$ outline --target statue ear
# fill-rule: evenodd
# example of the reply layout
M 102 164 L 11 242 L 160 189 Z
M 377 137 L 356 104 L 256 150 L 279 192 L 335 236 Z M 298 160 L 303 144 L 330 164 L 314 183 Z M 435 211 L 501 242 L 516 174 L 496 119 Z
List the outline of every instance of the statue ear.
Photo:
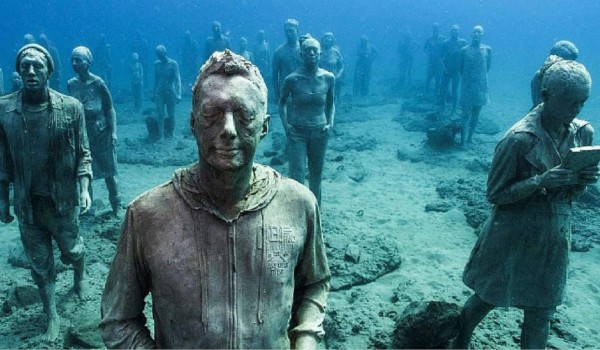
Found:
M 193 111 L 191 112 L 190 113 L 190 126 L 192 133 L 193 135 L 194 133 L 195 120 Z
M 265 115 L 262 126 L 260 136 L 260 140 L 261 140 L 266 136 L 268 132 L 270 119 L 270 115 L 266 114 L 268 115 Z
M 545 102 L 546 102 L 550 95 L 550 91 L 549 93 L 548 89 L 542 89 L 541 92 L 542 101 Z

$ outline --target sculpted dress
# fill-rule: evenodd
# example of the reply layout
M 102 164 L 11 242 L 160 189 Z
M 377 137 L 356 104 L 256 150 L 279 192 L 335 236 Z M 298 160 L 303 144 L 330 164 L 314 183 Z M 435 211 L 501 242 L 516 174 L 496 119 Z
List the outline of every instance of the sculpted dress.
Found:
M 512 127 L 497 146 L 488 179 L 488 199 L 493 205 L 493 210 L 480 235 L 464 271 L 463 280 L 483 300 L 496 306 L 553 308 L 561 304 L 564 296 L 571 237 L 571 204 L 573 197 L 584 190 L 586 186 L 566 186 L 550 189 L 540 187 L 540 174 L 558 165 L 571 147 L 591 145 L 594 130 L 589 123 L 578 119 L 570 123 L 567 136 L 557 145 L 543 128 L 539 119 L 543 104 L 538 106 Z
M 112 130 L 108 119 L 110 114 L 105 112 L 113 109 L 112 98 L 107 86 L 101 78 L 95 75 L 91 74 L 91 80 L 83 82 L 77 77 L 71 78 L 68 82 L 68 90 L 69 94 L 77 99 L 83 104 L 85 113 L 86 125 L 90 148 L 92 156 L 92 166 L 94 179 L 101 179 L 117 175 L 116 166 L 116 150 L 112 141 Z

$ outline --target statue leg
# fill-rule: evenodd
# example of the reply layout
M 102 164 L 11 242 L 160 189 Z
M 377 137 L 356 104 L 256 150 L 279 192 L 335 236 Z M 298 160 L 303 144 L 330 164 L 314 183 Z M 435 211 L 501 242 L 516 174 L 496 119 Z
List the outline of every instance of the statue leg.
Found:
M 549 334 L 550 324 L 550 319 L 554 313 L 554 309 L 539 309 L 535 310 L 524 310 L 524 320 L 521 335 L 521 349 L 545 349 Z
M 474 330 L 477 326 L 494 307 L 493 305 L 485 302 L 476 294 L 473 294 L 466 302 L 461 312 L 460 327 L 459 332 L 453 343 L 453 348 L 458 349 L 468 349 L 471 339 Z

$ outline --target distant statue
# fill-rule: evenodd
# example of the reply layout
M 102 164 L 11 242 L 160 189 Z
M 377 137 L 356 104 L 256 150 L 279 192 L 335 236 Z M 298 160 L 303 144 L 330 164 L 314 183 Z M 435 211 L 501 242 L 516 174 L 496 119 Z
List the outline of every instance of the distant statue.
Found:
M 301 39 L 301 57 L 304 64 L 294 72 L 286 77 L 283 85 L 279 102 L 279 114 L 282 121 L 287 138 L 287 146 L 289 165 L 289 176 L 299 182 L 304 184 L 307 164 L 308 164 L 309 187 L 316 197 L 319 203 L 321 202 L 321 189 L 322 175 L 328 138 L 333 126 L 335 109 L 334 100 L 335 76 L 330 72 L 319 67 L 320 45 L 316 39 L 309 36 Z M 291 96 L 291 104 L 286 102 Z
M 432 28 L 432 34 L 426 41 L 423 47 L 425 52 L 427 55 L 427 64 L 425 84 L 425 93 L 428 93 L 432 79 L 434 82 L 433 94 L 437 97 L 440 87 L 443 71 L 443 62 L 442 43 L 446 38 L 443 36 L 439 35 L 439 23 L 433 23 Z
M 368 38 L 363 35 L 360 39 L 359 46 L 357 52 L 357 58 L 354 77 L 354 87 L 353 91 L 355 96 L 365 96 L 369 94 L 369 89 L 371 77 L 371 72 L 373 63 L 378 54 L 378 50 L 368 42 Z
M 25 33 L 23 37 L 23 45 L 34 44 L 35 42 L 35 37 L 30 33 Z
M 420 46 L 416 41 L 412 39 L 412 35 L 408 29 L 409 28 L 405 28 L 400 34 L 400 38 L 397 50 L 399 60 L 398 63 L 399 74 L 397 84 L 396 82 L 396 87 L 401 94 L 406 92 L 412 87 L 412 71 L 415 55 Z
M 95 68 L 99 75 L 104 81 L 109 89 L 112 83 L 112 68 L 113 64 L 112 59 L 112 46 L 108 43 L 106 35 L 102 33 L 99 37 L 98 45 L 94 49 L 93 53 L 95 60 Z
M 165 46 L 159 45 L 155 50 L 158 60 L 155 61 L 155 81 L 153 99 L 156 105 L 157 119 L 148 118 L 147 123 L 150 141 L 156 141 L 163 137 L 169 138 L 173 137 L 175 121 L 175 104 L 181 101 L 181 81 L 178 63 L 167 56 L 167 50 Z M 167 118 L 165 118 L 165 107 L 167 112 Z
M 461 75 L 461 87 L 460 104 L 462 108 L 462 120 L 461 143 L 462 147 L 472 144 L 472 137 L 478 121 L 482 107 L 488 102 L 488 74 L 492 61 L 492 48 L 481 43 L 484 32 L 483 27 L 479 26 L 474 26 L 472 34 L 472 39 L 471 44 L 464 47 L 460 50 L 460 55 L 459 64 Z
M 248 43 L 247 38 L 243 37 L 242 36 L 239 40 L 239 45 L 238 54 L 245 58 L 247 60 L 253 62 L 254 58 L 253 54 L 252 52 L 248 50 Z
M 448 89 L 451 84 L 451 115 L 455 113 L 458 101 L 460 81 L 460 50 L 467 45 L 467 41 L 464 39 L 459 37 L 460 27 L 456 24 L 451 27 L 450 37 L 442 42 L 441 47 L 441 53 L 443 61 L 443 74 L 439 94 L 440 111 L 443 116 L 448 94 Z
M 326 32 L 321 39 L 321 44 L 322 50 L 319 62 L 320 67 L 334 74 L 335 78 L 335 102 L 339 107 L 341 95 L 342 79 L 344 75 L 344 65 L 343 58 L 338 46 L 335 43 L 335 39 L 333 33 L 329 32 Z
M 195 81 L 195 79 L 198 73 L 200 61 L 199 48 L 197 41 L 193 39 L 190 30 L 184 32 L 184 38 L 181 49 L 181 75 L 183 90 L 184 94 L 191 94 L 191 90 Z
M 116 114 L 110 92 L 104 81 L 96 75 L 89 71 L 93 61 L 92 54 L 87 47 L 79 46 L 72 50 L 71 61 L 73 70 L 77 75 L 69 80 L 67 85 L 69 94 L 81 102 L 84 108 L 86 125 L 92 159 L 93 179 L 104 179 L 108 192 L 113 215 L 118 216 L 121 208 L 121 198 L 118 191 L 117 178 L 117 161 L 116 154 L 117 132 Z M 93 187 L 90 183 L 90 195 L 93 201 Z
M 205 45 L 204 60 L 208 59 L 213 52 L 219 51 L 223 51 L 231 48 L 229 38 L 221 32 L 221 23 L 217 21 L 214 21 L 211 27 L 212 31 L 212 35 L 206 39 Z
M 22 89 L 24 85 L 21 77 L 19 73 L 20 72 L 14 72 L 12 73 L 11 78 L 11 92 L 15 92 L 20 90 Z M 0 73 L 1 75 L 1 71 L 0 69 Z
M 259 69 L 261 74 L 269 86 L 271 84 L 270 80 L 271 68 L 271 51 L 270 46 L 265 37 L 265 33 L 262 29 L 257 32 L 255 44 L 254 42 L 253 50 L 252 50 L 254 58 L 253 62 Z
M 151 75 L 152 71 L 150 68 L 150 64 L 154 61 L 151 55 L 150 48 L 149 44 L 140 31 L 135 31 L 133 40 L 131 44 L 131 49 L 130 53 L 137 53 L 144 72 L 144 85 L 147 87 L 150 81 L 149 79 Z
M 142 63 L 140 61 L 138 53 L 133 52 L 131 57 L 130 70 L 130 80 L 135 110 L 140 113 L 142 106 L 143 95 L 144 79 L 144 71 Z
M 272 85 L 273 95 L 276 101 L 279 101 L 280 90 L 286 77 L 300 67 L 302 63 L 300 56 L 300 46 L 298 40 L 298 36 L 299 22 L 295 19 L 290 18 L 285 21 L 283 26 L 286 38 L 286 42 L 280 45 L 274 52 L 272 63 Z
M 556 59 L 551 57 L 553 56 L 568 60 L 576 60 L 579 55 L 579 50 L 572 42 L 565 40 L 561 40 L 554 43 L 554 44 L 550 51 L 550 55 L 534 75 L 531 81 L 531 96 L 533 105 L 532 109 L 542 102 L 541 93 L 541 84 L 543 73 Z
M 473 331 L 491 310 L 501 307 L 517 307 L 524 311 L 520 340 L 522 349 L 545 349 L 552 320 L 557 308 L 564 301 L 569 259 L 573 199 L 584 191 L 588 185 L 598 182 L 599 170 L 597 163 L 578 171 L 561 166 L 562 161 L 572 147 L 591 145 L 594 131 L 590 123 L 576 118 L 590 94 L 591 78 L 584 65 L 568 60 L 560 60 L 550 67 L 543 76 L 541 93 L 543 102 L 510 128 L 496 147 L 487 182 L 487 198 L 493 205 L 492 212 L 481 231 L 463 273 L 463 282 L 475 292 L 466 302 L 461 313 L 460 330 L 453 344 L 456 349 L 468 349 Z
M 50 77 L 49 86 L 53 89 L 57 91 L 61 91 L 62 75 L 62 66 L 59 54 L 57 49 L 50 42 L 45 34 L 40 34 L 38 38 L 38 44 L 45 48 L 49 52 L 53 59 L 54 65 L 54 74 Z

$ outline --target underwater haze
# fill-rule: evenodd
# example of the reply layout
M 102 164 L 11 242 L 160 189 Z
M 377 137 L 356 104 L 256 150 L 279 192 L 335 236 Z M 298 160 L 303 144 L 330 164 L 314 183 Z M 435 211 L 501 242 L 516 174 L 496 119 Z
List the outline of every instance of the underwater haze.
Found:
M 272 52 L 286 40 L 282 25 L 288 17 L 299 20 L 299 35 L 309 33 L 319 40 L 325 32 L 332 32 L 344 58 L 345 70 L 340 101 L 336 106 L 335 125 L 327 147 L 322 189 L 321 221 L 332 277 L 324 327 L 326 334 L 320 348 L 437 348 L 446 346 L 456 323 L 449 322 L 451 330 L 411 324 L 404 315 L 439 304 L 443 314 L 426 314 L 437 321 L 455 316 L 473 292 L 462 281 L 463 271 L 491 208 L 486 196 L 487 177 L 496 145 L 507 129 L 531 110 L 530 81 L 557 40 L 571 40 L 580 51 L 577 60 L 586 66 L 594 81 L 600 82 L 600 0 L 248 0 L 190 1 L 176 0 L 59 0 L 39 1 L 1 0 L 0 61 L 6 91 L 10 89 L 10 75 L 15 69 L 15 57 L 26 33 L 45 34 L 58 51 L 62 65 L 62 93 L 66 92 L 66 80 L 75 76 L 69 60 L 72 49 L 83 44 L 94 51 L 104 33 L 112 51 L 112 80 L 110 86 L 117 117 L 119 186 L 124 205 L 148 190 L 171 179 L 175 170 L 198 160 L 198 149 L 189 127 L 191 96 L 188 86 L 176 108 L 174 137 L 150 143 L 145 121 L 157 113 L 151 97 L 155 76 L 151 65 L 147 66 L 142 110 L 134 107 L 130 78 L 131 49 L 137 32 L 147 42 L 151 61 L 155 61 L 154 48 L 162 44 L 181 67 L 181 50 L 186 30 L 198 42 L 201 57 L 214 20 L 219 21 L 235 52 L 240 38 L 247 37 L 251 51 L 258 30 L 263 29 Z M 73 279 L 70 267 L 58 263 L 56 291 L 62 326 L 58 342 L 47 343 L 39 336 L 46 330 L 43 308 L 22 251 L 18 222 L 0 225 L 0 348 L 103 348 L 97 329 L 101 295 L 120 234 L 122 218 L 101 216 L 81 218 L 80 232 L 85 241 L 87 270 L 93 300 L 80 303 L 68 298 Z M 489 73 L 489 101 L 482 109 L 472 148 L 460 148 L 457 134 L 436 133 L 446 123 L 460 126 L 460 111 L 444 119 L 425 87 L 427 59 L 423 46 L 432 33 L 432 23 L 439 23 L 441 36 L 449 37 L 451 25 L 460 25 L 460 36 L 470 42 L 473 26 L 482 25 L 485 31 L 482 42 L 492 48 L 492 64 Z M 573 207 L 573 233 L 566 298 L 552 319 L 548 348 L 600 348 L 600 214 L 600 192 L 594 184 Z M 471 344 L 476 348 L 519 348 L 523 311 L 513 307 L 492 311 L 476 330 Z M 288 177 L 285 134 L 275 101 L 269 100 L 270 129 L 257 152 L 255 161 L 270 166 Z M 353 94 L 353 80 L 361 35 L 378 50 L 367 96 Z M 409 91 L 399 92 L 399 39 L 405 28 L 409 30 L 417 46 Z M 591 94 L 579 116 L 600 130 L 600 84 L 593 82 Z M 94 207 L 98 213 L 110 206 L 104 181 L 94 181 Z M 146 315 L 152 330 L 152 309 L 147 298 Z M 415 343 L 402 334 L 427 341 Z

